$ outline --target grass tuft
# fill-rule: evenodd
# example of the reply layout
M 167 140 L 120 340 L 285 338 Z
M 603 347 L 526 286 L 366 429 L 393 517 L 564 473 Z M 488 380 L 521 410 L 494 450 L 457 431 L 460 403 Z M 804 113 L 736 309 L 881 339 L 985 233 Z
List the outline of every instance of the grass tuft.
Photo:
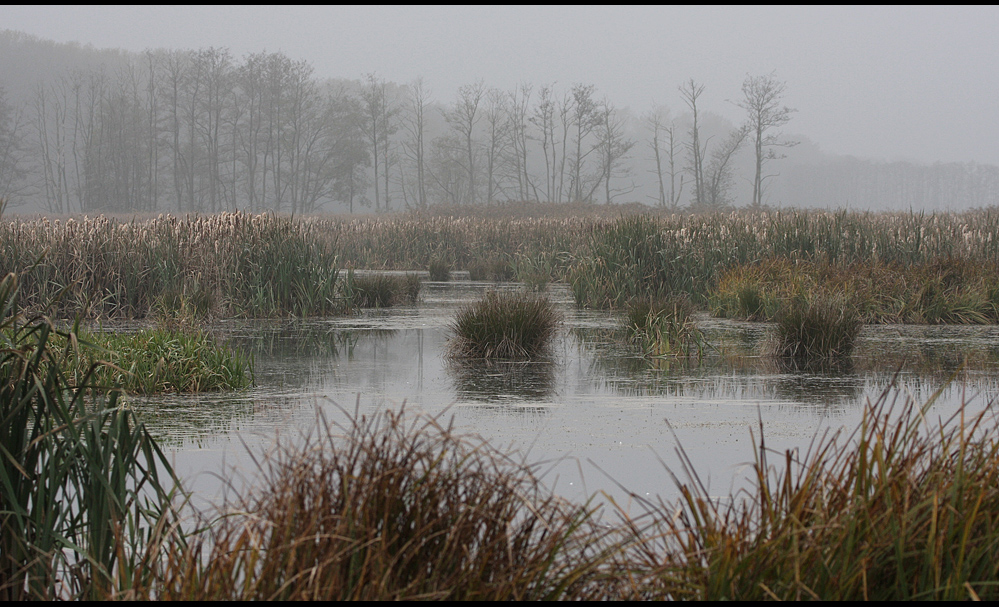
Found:
M 348 298 L 354 306 L 362 308 L 384 308 L 396 305 L 414 303 L 418 298 L 420 286 L 419 278 L 414 274 L 402 275 L 370 274 L 359 275 L 351 272 L 348 277 L 346 291 Z
M 171 550 L 170 565 L 148 595 L 171 600 L 536 600 L 607 598 L 609 586 L 600 582 L 600 568 L 610 553 L 604 532 L 591 522 L 592 508 L 569 504 L 542 489 L 530 468 L 478 441 L 462 438 L 430 417 L 405 418 L 404 410 L 357 418 L 347 427 L 331 428 L 321 416 L 315 427 L 326 430 L 280 446 L 261 463 L 262 483 L 242 497 L 206 534 Z
M 437 257 L 433 257 L 428 264 L 428 272 L 431 281 L 442 282 L 450 281 L 450 276 L 452 265 L 444 259 Z
M 838 297 L 820 294 L 809 298 L 797 297 L 777 313 L 771 337 L 765 348 L 769 354 L 777 358 L 804 360 L 848 357 L 851 353 L 862 323 L 854 307 Z
M 646 502 L 646 516 L 626 520 L 636 540 L 623 558 L 640 574 L 634 577 L 641 598 L 713 600 L 941 600 L 994 599 L 999 597 L 999 446 L 992 409 L 972 415 L 963 407 L 947 420 L 932 425 L 925 416 L 933 398 L 921 407 L 909 400 L 897 406 L 886 390 L 877 401 L 866 406 L 861 424 L 848 437 L 839 432 L 818 436 L 804 453 L 789 449 L 772 462 L 773 452 L 767 449 L 761 425 L 753 471 L 754 487 L 722 501 L 708 493 L 685 453 L 680 451 L 685 480 L 673 475 L 683 497 L 678 504 Z
M 693 307 L 684 296 L 662 299 L 638 298 L 630 302 L 626 309 L 626 322 L 630 340 L 639 345 L 647 358 L 688 357 L 696 355 L 698 359 L 702 358 L 708 345 L 704 335 L 693 320 Z
M 532 359 L 547 356 L 562 319 L 561 313 L 546 296 L 522 292 L 510 292 L 488 291 L 482 299 L 459 310 L 450 327 L 453 334 L 448 344 L 448 357 L 453 360 L 464 358 L 479 359 Z
M 68 360 L 67 376 L 74 385 L 81 385 L 82 378 L 89 374 L 89 382 L 105 390 L 115 389 L 130 393 L 148 394 L 167 393 L 188 393 L 243 389 L 253 384 L 252 360 L 250 356 L 221 344 L 210 334 L 204 331 L 165 329 L 153 329 L 130 333 L 99 333 L 79 332 L 77 342 L 85 347 L 74 349 Z

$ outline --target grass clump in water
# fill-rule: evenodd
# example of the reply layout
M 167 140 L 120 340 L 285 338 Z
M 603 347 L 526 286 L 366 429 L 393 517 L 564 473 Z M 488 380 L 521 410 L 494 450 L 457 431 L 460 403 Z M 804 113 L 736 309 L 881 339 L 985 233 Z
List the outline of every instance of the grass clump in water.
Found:
M 522 292 L 508 292 L 490 291 L 480 300 L 459 310 L 450 327 L 453 334 L 448 345 L 448 356 L 452 359 L 464 358 L 483 359 L 510 359 L 519 360 L 543 357 L 549 355 L 553 340 L 562 321 L 562 315 L 546 296 Z
M 639 298 L 631 301 L 627 308 L 626 322 L 630 340 L 640 346 L 644 355 L 649 358 L 684 357 L 696 356 L 702 358 L 708 345 L 703 333 L 692 318 L 693 308 L 688 299 L 683 297 L 661 299 Z
M 364 308 L 380 308 L 391 307 L 395 305 L 414 303 L 418 298 L 420 286 L 419 278 L 415 275 L 401 275 L 371 274 L 359 275 L 352 272 L 348 278 L 347 294 L 353 306 Z
M 397 600 L 404 599 L 467 600 L 530 600 L 608 598 L 609 588 L 597 575 L 609 551 L 604 532 L 591 522 L 592 508 L 570 504 L 542 489 L 530 468 L 480 442 L 460 437 L 431 417 L 404 418 L 404 412 L 384 411 L 370 418 L 357 416 L 344 428 L 330 427 L 321 416 L 317 423 L 320 432 L 281 446 L 262 463 L 262 483 L 233 504 L 236 514 L 222 517 L 205 535 L 171 547 L 169 565 L 148 596 L 160 599 L 201 600 Z
M 809 297 L 796 297 L 785 307 L 778 311 L 769 343 L 765 347 L 768 353 L 776 358 L 802 360 L 847 358 L 851 353 L 857 336 L 863 324 L 854 308 L 842 299 L 834 296 L 820 293 Z
M 82 385 L 82 377 L 90 373 L 89 383 L 107 389 L 114 388 L 129 393 L 151 394 L 162 393 L 189 393 L 243 389 L 253 384 L 252 363 L 250 356 L 221 344 L 209 333 L 197 330 L 167 329 L 151 329 L 132 333 L 81 333 L 77 339 L 87 347 L 74 349 L 73 354 L 68 360 L 67 375 L 78 385 Z
M 440 257 L 433 257 L 428 264 L 428 272 L 431 281 L 442 282 L 446 282 L 450 280 L 451 274 L 452 264 Z

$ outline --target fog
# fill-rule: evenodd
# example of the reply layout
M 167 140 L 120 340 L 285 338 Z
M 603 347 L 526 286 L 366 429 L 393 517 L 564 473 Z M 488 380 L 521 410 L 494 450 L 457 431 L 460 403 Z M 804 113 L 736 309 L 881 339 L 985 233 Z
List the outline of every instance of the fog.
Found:
M 121 62 L 142 65 L 142 51 L 227 49 L 233 66 L 243 65 L 248 55 L 265 51 L 309 64 L 314 82 L 337 81 L 358 95 L 369 74 L 386 86 L 398 112 L 397 129 L 390 137 L 388 188 L 396 209 L 408 204 L 405 123 L 409 84 L 421 77 L 428 97 L 428 139 L 458 133 L 442 112 L 457 105 L 460 88 L 477 84 L 508 93 L 527 83 L 532 86 L 531 111 L 535 110 L 540 90 L 548 85 L 555 96 L 565 96 L 578 84 L 592 86 L 594 102 L 612 108 L 622 124 L 622 140 L 631 142 L 611 191 L 614 202 L 656 203 L 659 199 L 644 117 L 656 106 L 665 108 L 683 136 L 676 179 L 686 177 L 680 204 L 690 203 L 689 147 L 691 114 L 678 88 L 692 79 L 704 88 L 698 108 L 706 122 L 702 140 L 715 148 L 746 120 L 742 87 L 747 78 L 771 74 L 786 87 L 780 102 L 794 110 L 786 124 L 772 132 L 801 145 L 776 151 L 784 157 L 771 162 L 767 205 L 958 209 L 997 203 L 994 165 L 999 164 L 999 73 L 991 67 L 998 54 L 999 9 L 992 7 L 691 7 L 87 7 L 6 7 L 0 10 L 0 27 L 59 43 L 76 42 L 75 52 L 90 56 L 75 63 L 64 54 L 46 64 L 37 53 L 27 59 L 8 46 L 0 48 L 0 83 L 29 132 L 38 86 L 51 88 L 68 70 L 115 64 L 107 77 L 118 87 Z M 196 210 L 246 205 L 233 166 L 231 201 L 190 192 L 187 204 L 170 193 L 173 168 L 164 168 L 164 181 L 141 187 L 163 189 L 157 207 Z M 54 205 L 38 178 L 7 197 L 54 211 L 87 209 L 80 183 L 65 183 L 67 203 Z M 752 201 L 752 147 L 748 139 L 732 158 L 728 204 L 743 205 Z M 532 133 L 526 177 L 540 179 L 546 167 L 539 133 Z M 378 169 L 367 165 L 367 178 L 356 204 L 373 208 L 385 194 L 373 192 Z M 308 210 L 343 210 L 346 196 L 329 191 Z M 484 124 L 475 125 L 476 154 L 483 154 Z M 476 194 L 475 175 L 470 173 L 472 198 L 490 199 L 488 191 Z M 123 57 L 97 53 L 101 49 L 124 49 Z M 506 178 L 500 197 L 511 197 L 511 178 Z M 606 202 L 606 181 L 592 200 Z M 211 189 L 215 178 L 207 177 L 194 187 Z M 166 135 L 152 147 L 170 146 Z M 829 183 L 845 189 L 828 192 Z

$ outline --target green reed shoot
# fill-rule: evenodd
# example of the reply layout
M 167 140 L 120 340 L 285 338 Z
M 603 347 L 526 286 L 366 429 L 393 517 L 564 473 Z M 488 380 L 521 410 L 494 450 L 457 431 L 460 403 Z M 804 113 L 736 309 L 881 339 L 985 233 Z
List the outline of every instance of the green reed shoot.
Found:
M 86 398 L 94 368 L 79 378 L 81 389 L 72 390 L 63 373 L 71 347 L 56 348 L 53 340 L 57 336 L 65 343 L 77 342 L 78 328 L 60 332 L 44 315 L 21 319 L 18 303 L 18 281 L 13 274 L 0 279 L 0 599 L 96 599 L 143 582 L 141 573 L 149 544 L 171 514 L 171 498 L 163 481 L 174 478 L 168 460 L 130 410 L 117 406 L 115 393 Z
M 687 299 L 680 297 L 662 299 L 649 299 L 641 298 L 631 301 L 626 310 L 626 323 L 630 340 L 640 346 L 645 357 L 655 359 L 660 358 L 697 356 L 700 360 L 708 347 L 706 338 L 693 319 L 693 308 Z

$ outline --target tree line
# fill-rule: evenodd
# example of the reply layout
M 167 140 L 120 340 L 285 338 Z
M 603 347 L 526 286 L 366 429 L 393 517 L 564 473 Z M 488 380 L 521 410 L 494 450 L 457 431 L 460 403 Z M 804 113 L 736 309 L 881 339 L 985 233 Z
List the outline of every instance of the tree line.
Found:
M 590 83 L 521 85 L 509 91 L 490 87 L 481 81 L 460 87 L 449 102 L 438 101 L 420 79 L 403 86 L 369 74 L 355 80 L 317 79 L 311 64 L 279 53 L 254 53 L 237 59 L 224 47 L 186 51 L 150 51 L 103 58 L 99 65 L 77 65 L 41 79 L 15 101 L 6 95 L 0 80 L 0 194 L 16 205 L 52 213 L 91 212 L 211 212 L 236 210 L 292 212 L 423 209 L 432 204 L 489 204 L 506 200 L 607 203 L 637 200 L 664 207 L 724 208 L 735 203 L 811 206 L 930 204 L 959 195 L 978 204 L 995 204 L 999 177 L 986 167 L 946 171 L 915 165 L 905 168 L 824 157 L 820 163 L 780 163 L 798 142 L 782 133 L 796 111 L 784 104 L 788 86 L 773 73 L 746 77 L 736 104 L 745 114 L 738 126 L 704 109 L 705 86 L 692 78 L 673 89 L 679 113 L 659 104 L 639 116 L 617 107 Z

